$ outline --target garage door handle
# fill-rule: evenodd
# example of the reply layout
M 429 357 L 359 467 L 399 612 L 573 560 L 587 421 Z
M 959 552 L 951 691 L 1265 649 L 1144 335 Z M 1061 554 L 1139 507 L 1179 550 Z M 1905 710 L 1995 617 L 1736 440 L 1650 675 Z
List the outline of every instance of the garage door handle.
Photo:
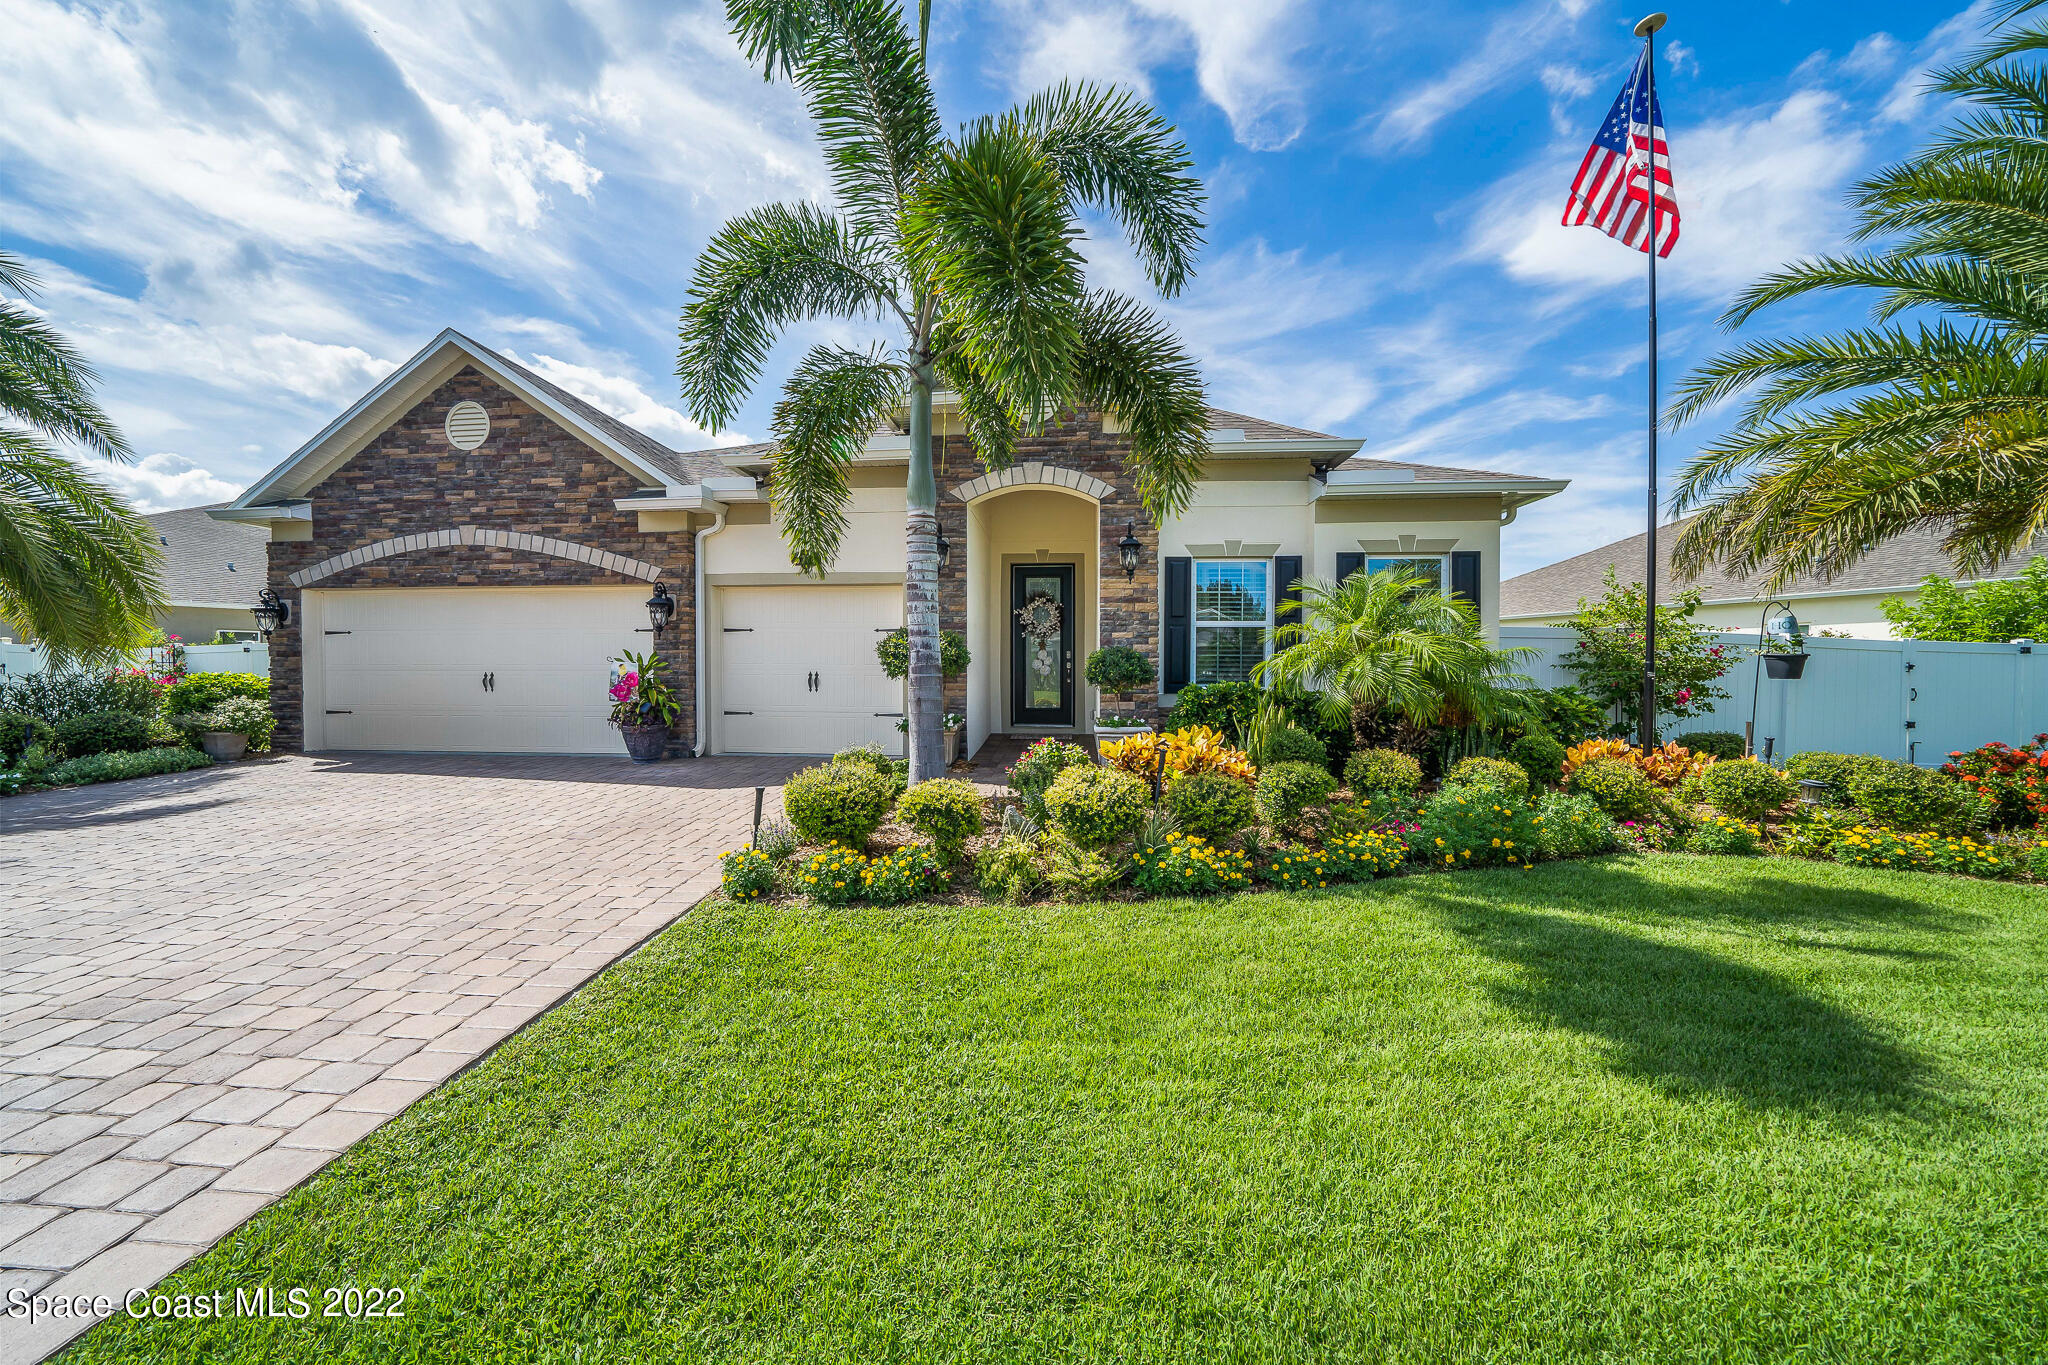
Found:
M 726 710 L 721 713 L 726 716 L 750 716 L 754 714 L 752 711 L 742 711 Z
M 725 627 L 723 629 L 724 633 L 753 633 L 755 628 L 741 628 Z
M 347 635 L 352 634 L 352 630 L 324 630 L 323 634 L 328 636 L 339 635 Z
M 900 712 L 877 712 L 872 715 L 879 717 L 899 718 L 903 717 L 904 713 Z
M 325 711 L 325 715 L 338 715 L 353 714 L 352 710 L 338 710 L 330 709 Z

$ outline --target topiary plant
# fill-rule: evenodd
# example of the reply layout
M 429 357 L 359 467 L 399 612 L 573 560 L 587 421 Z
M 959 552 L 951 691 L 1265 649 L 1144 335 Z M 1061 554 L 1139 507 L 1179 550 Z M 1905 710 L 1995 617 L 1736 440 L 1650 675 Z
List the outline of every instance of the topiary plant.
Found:
M 1493 757 L 1475 756 L 1459 761 L 1443 779 L 1442 786 L 1446 788 L 1489 788 L 1503 792 L 1520 800 L 1526 800 L 1529 792 L 1530 776 L 1518 763 Z
M 909 665 L 909 649 L 906 630 L 900 628 L 882 636 L 876 643 L 877 657 L 887 677 L 899 680 L 907 677 Z M 964 636 L 955 631 L 940 631 L 940 663 L 942 676 L 949 678 L 964 674 L 971 663 L 971 655 Z
M 1263 821 L 1277 831 L 1292 831 L 1302 828 L 1308 810 L 1327 801 L 1336 788 L 1336 780 L 1322 768 L 1299 762 L 1281 762 L 1260 770 L 1255 791 L 1255 805 Z
M 1616 821 L 1648 821 L 1664 814 L 1662 794 L 1655 784 L 1639 769 L 1617 760 L 1602 758 L 1577 766 L 1569 775 L 1568 786 L 1571 791 L 1589 797 Z
M 72 717 L 53 726 L 55 742 L 69 757 L 80 758 L 103 753 L 134 752 L 151 747 L 151 726 L 148 718 L 128 711 L 100 711 Z
M 1156 677 L 1153 664 L 1144 654 L 1129 646 L 1117 645 L 1097 649 L 1088 656 L 1084 669 L 1085 680 L 1107 696 L 1120 696 L 1151 685 Z
M 1784 806 L 1796 793 L 1796 780 L 1777 769 L 1752 758 L 1718 762 L 1688 781 L 1696 785 L 1699 797 L 1720 811 L 1741 821 L 1759 821 Z
M 783 787 L 783 802 L 786 815 L 807 844 L 841 844 L 854 849 L 863 849 L 898 797 L 894 777 L 868 763 L 836 759 L 798 772 Z
M 1562 782 L 1566 747 L 1546 732 L 1532 731 L 1513 742 L 1509 747 L 1509 758 L 1524 770 L 1532 784 L 1542 786 L 1555 786 Z
M 1411 796 L 1420 789 L 1422 778 L 1421 766 L 1413 756 L 1388 748 L 1366 748 L 1354 752 L 1346 762 L 1344 770 L 1345 783 L 1358 797 L 1370 794 L 1397 797 Z
M 864 744 L 839 751 L 832 756 L 832 762 L 850 762 L 868 765 L 891 780 L 896 794 L 900 796 L 908 787 L 908 762 L 904 759 L 891 757 L 876 744 Z
M 941 866 L 950 867 L 960 860 L 967 840 L 981 831 L 985 815 L 985 803 L 975 783 L 957 779 L 938 779 L 925 782 L 905 792 L 896 805 L 896 817 L 927 837 Z
M 1220 772 L 1198 772 L 1176 775 L 1167 785 L 1163 796 L 1166 807 L 1174 816 L 1179 829 L 1187 834 L 1211 840 L 1225 839 L 1252 822 L 1255 808 L 1252 784 Z
M 1044 803 L 1053 828 L 1084 849 L 1100 849 L 1134 832 L 1149 808 L 1149 787 L 1144 779 L 1117 769 L 1091 766 L 1066 767 L 1045 792 Z
M 1731 732 L 1709 731 L 1698 731 L 1676 736 L 1671 742 L 1693 753 L 1704 753 L 1718 760 L 1739 760 L 1745 756 L 1746 747 L 1741 735 Z

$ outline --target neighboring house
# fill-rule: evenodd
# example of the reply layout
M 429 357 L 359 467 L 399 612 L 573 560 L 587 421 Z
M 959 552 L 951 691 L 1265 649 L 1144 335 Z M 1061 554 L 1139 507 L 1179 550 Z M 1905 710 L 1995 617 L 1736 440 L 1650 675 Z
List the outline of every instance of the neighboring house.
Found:
M 881 673 L 874 642 L 903 621 L 905 435 L 878 433 L 849 470 L 852 498 L 842 552 L 822 582 L 800 574 L 788 559 L 766 490 L 772 446 L 676 452 L 451 329 L 214 517 L 269 529 L 271 585 L 294 613 L 270 644 L 283 747 L 492 752 L 619 752 L 605 721 L 608 660 L 624 648 L 659 652 L 683 703 L 674 751 L 811 754 L 869 741 L 896 747 L 905 688 Z M 1087 733 L 1096 707 L 1080 671 L 1093 648 L 1129 643 L 1159 663 L 1159 689 L 1130 700 L 1147 710 L 1190 681 L 1242 678 L 1264 654 L 1276 598 L 1294 578 L 1409 561 L 1475 601 L 1490 631 L 1496 624 L 1500 528 L 1524 505 L 1563 489 L 1561 481 L 1354 458 L 1362 442 L 1215 411 L 1211 461 L 1190 510 L 1155 529 L 1121 464 L 1126 441 L 1113 419 L 1075 414 L 1020 442 L 1011 467 L 984 473 L 943 396 L 935 419 L 945 561 L 939 589 L 943 627 L 965 633 L 974 664 L 947 686 L 947 707 L 967 714 L 969 753 L 992 732 Z M 1027 637 L 1016 613 L 1041 596 L 1057 610 L 1057 638 Z M 658 581 L 678 604 L 671 626 L 654 636 L 644 604 Z M 1121 567 L 1125 538 L 1136 542 L 1136 567 Z
M 157 534 L 162 558 L 162 579 L 168 607 L 157 623 L 168 634 L 178 636 L 185 644 L 207 644 L 222 630 L 254 636 L 250 607 L 267 579 L 266 557 L 268 537 L 262 527 L 218 521 L 209 514 L 222 504 L 153 513 L 145 518 Z M 0 621 L 0 636 L 12 632 Z
M 1761 575 L 1738 575 L 1712 565 L 1691 580 L 1674 575 L 1671 549 L 1687 523 L 1682 521 L 1658 529 L 1658 601 L 1668 604 L 1688 588 L 1699 588 L 1704 602 L 1696 619 L 1722 629 L 1756 631 L 1766 600 L 1786 601 L 1802 624 L 1861 638 L 1891 638 L 1891 628 L 1880 607 L 1883 599 L 1894 596 L 1917 602 L 1919 583 L 1929 575 L 1956 576 L 1954 565 L 1941 550 L 1939 532 L 1918 529 L 1885 541 L 1842 574 L 1831 579 L 1801 574 L 1774 595 L 1761 590 Z M 1604 577 L 1610 564 L 1623 585 L 1644 581 L 1646 536 L 1639 534 L 1509 579 L 1501 584 L 1500 620 L 1510 625 L 1563 625 L 1583 600 L 1598 600 L 1604 593 Z M 2024 555 L 2007 560 L 1972 582 L 2016 577 L 2028 560 Z

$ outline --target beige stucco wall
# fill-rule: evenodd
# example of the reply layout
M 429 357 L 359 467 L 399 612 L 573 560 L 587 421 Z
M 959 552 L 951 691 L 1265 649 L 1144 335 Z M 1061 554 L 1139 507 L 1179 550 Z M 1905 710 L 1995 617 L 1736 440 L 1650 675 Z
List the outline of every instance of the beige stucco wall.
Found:
M 1786 598 L 1797 618 L 1810 629 L 1831 629 L 1855 638 L 1892 639 L 1891 627 L 1880 609 L 1883 599 L 1897 597 L 1917 602 L 1917 589 L 1878 592 L 1805 595 Z M 1756 632 L 1764 603 L 1757 601 L 1702 604 L 1696 619 L 1723 630 Z M 1569 612 L 1513 618 L 1509 625 L 1566 625 Z

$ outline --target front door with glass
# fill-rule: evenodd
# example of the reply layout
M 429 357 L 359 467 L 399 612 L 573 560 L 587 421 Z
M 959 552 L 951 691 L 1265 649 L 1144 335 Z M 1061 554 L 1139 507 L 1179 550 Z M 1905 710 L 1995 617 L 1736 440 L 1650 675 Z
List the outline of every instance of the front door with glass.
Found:
M 1024 726 L 1069 726 L 1074 724 L 1074 568 L 1070 565 L 1013 565 L 1010 596 L 1011 638 L 1012 724 Z

